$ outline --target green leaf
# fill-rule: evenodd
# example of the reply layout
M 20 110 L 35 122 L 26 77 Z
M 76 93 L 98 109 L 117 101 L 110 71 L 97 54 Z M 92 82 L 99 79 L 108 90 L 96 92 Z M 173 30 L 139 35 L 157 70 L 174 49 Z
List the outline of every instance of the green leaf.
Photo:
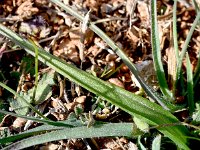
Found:
M 1 136 L 0 143 L 0 144 L 4 144 L 16 141 L 17 140 L 19 140 L 23 138 L 36 135 L 48 132 L 49 131 L 57 130 L 65 128 L 63 127 L 58 127 L 46 125 L 42 125 L 42 126 L 37 127 L 33 129 L 28 130 L 24 132 L 14 135 L 3 138 Z
M 194 105 L 194 96 L 193 83 L 193 79 L 192 68 L 188 53 L 186 53 L 186 63 L 187 79 L 187 93 L 188 105 L 190 114 L 191 114 L 193 113 L 195 108 Z
M 158 28 L 157 23 L 157 13 L 156 2 L 155 0 L 151 0 L 151 33 L 151 37 L 152 43 L 151 41 L 152 49 L 153 59 L 155 71 L 156 71 L 157 77 L 159 83 L 160 89 L 165 97 L 169 100 L 172 100 L 172 94 L 168 87 L 166 77 L 165 79 L 165 74 L 164 69 L 162 64 L 161 55 L 160 44 Z
M 32 77 L 35 73 L 34 66 L 34 56 L 33 58 L 30 54 L 29 56 L 26 56 L 22 58 L 21 65 L 23 69 L 23 66 L 25 70 L 24 71 L 25 74 L 30 73 Z
M 161 136 L 159 133 L 154 139 L 152 143 L 152 150 L 160 150 L 161 142 Z
M 21 104 L 26 106 L 21 108 L 25 108 L 27 106 L 30 108 L 41 117 L 45 119 L 48 119 L 44 116 L 34 107 L 23 97 L 19 95 L 19 94 L 9 87 L 4 84 L 5 83 L 0 82 L 0 86 L 4 88 L 13 94 L 18 98 L 21 100 L 19 101 L 24 103 L 22 104 L 21 102 Z
M 196 103 L 196 110 L 192 116 L 194 122 L 199 123 L 200 123 L 200 104 Z
M 14 141 L 19 140 L 26 137 L 33 136 L 44 133 L 51 131 L 60 130 L 60 129 L 76 127 L 81 126 L 83 126 L 82 122 L 78 120 L 74 119 L 76 120 L 73 120 L 69 119 L 65 121 L 61 121 L 66 124 L 64 127 L 64 123 L 63 126 L 44 125 L 31 129 L 28 130 L 15 135 L 9 136 L 4 138 L 0 138 L 0 144 L 4 144 L 12 142 L 16 142 Z M 66 126 L 67 124 L 70 126 Z
M 17 114 L 26 115 L 27 115 L 27 114 L 29 111 L 29 105 L 26 103 L 31 103 L 31 99 L 29 95 L 27 93 L 21 92 L 19 94 L 20 97 L 15 98 L 17 99 L 11 98 L 7 99 L 9 100 L 9 104 L 10 104 L 12 110 L 14 110 Z M 22 96 L 23 98 L 23 99 L 21 98 Z M 24 100 L 25 98 L 26 102 Z
M 93 126 L 89 128 L 88 128 L 85 126 L 81 127 L 67 128 L 54 131 L 48 133 L 35 136 L 28 138 L 12 144 L 2 149 L 3 150 L 12 150 L 21 149 L 36 145 L 48 142 L 59 140 L 75 138 L 87 138 L 96 137 L 115 136 L 124 136 L 131 137 L 132 135 L 132 123 L 110 123 L 106 124 L 101 124 Z
M 194 82 L 193 80 L 194 84 L 194 86 L 195 88 L 198 84 L 200 77 L 200 50 L 199 48 L 198 59 L 197 65 L 195 69 L 194 80 L 193 78 Z
M 149 130 L 149 125 L 147 123 L 140 119 L 134 116 L 133 118 L 135 125 L 136 123 L 137 129 L 138 127 L 141 131 L 145 132 L 148 132 Z
M 175 53 L 177 61 L 178 62 L 179 57 L 178 42 L 177 27 L 177 13 L 176 15 L 177 11 L 177 0 L 174 0 L 173 13 L 173 42 L 174 40 L 173 44 L 174 44 Z
M 55 73 L 55 71 L 51 71 L 47 73 L 45 73 L 43 74 L 41 79 L 38 84 L 36 91 L 35 100 L 36 101 L 32 102 L 32 98 L 34 90 L 35 90 L 34 87 L 26 92 L 22 92 L 22 90 L 19 94 L 20 97 L 15 98 L 17 99 L 10 98 L 9 100 L 11 108 L 17 113 L 22 115 L 26 115 L 28 113 L 29 109 L 29 105 L 26 103 L 32 104 L 30 103 L 38 104 L 45 101 L 46 100 L 51 97 L 52 93 L 52 86 L 55 85 L 54 77 Z M 23 97 L 24 99 L 20 98 Z M 25 98 L 26 102 L 24 100 Z
M 0 109 L 6 108 L 6 106 L 3 99 L 0 98 Z M 2 122 L 4 117 L 6 116 L 2 114 L 0 114 L 0 122 Z M 0 88 L 0 90 L 1 90 L 1 89 Z
M 49 98 L 51 97 L 52 93 L 52 86 L 55 85 L 54 77 L 55 75 L 55 71 L 51 70 L 52 71 L 43 74 L 41 80 L 39 80 L 36 91 L 36 95 L 35 96 L 33 104 L 34 102 L 34 104 L 38 104 L 43 102 Z M 34 90 L 34 88 L 32 88 L 32 89 L 28 91 L 28 95 L 30 95 L 32 97 Z
M 172 36 L 173 40 L 174 50 L 176 58 L 176 65 L 177 67 L 177 62 L 179 62 L 179 53 L 178 42 L 177 27 L 177 13 L 176 15 L 177 11 L 177 0 L 174 0 L 173 11 L 173 38 Z M 173 81 L 172 86 L 172 91 L 174 97 L 176 90 L 176 81 Z M 175 66 L 176 70 L 177 70 L 177 69 Z

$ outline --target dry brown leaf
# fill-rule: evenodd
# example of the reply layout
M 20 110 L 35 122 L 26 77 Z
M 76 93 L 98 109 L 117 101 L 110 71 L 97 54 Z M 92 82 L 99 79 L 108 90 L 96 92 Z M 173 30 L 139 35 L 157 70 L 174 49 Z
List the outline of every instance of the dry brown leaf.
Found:
M 6 42 L 4 43 L 3 44 L 0 48 L 0 59 L 1 59 L 3 54 L 6 50 L 7 43 Z
M 88 29 L 87 29 L 85 34 L 84 35 L 85 40 L 84 38 L 84 44 L 87 45 L 91 44 L 93 42 L 94 36 L 94 32 L 92 30 Z
M 16 13 L 17 14 L 22 18 L 29 18 L 33 15 L 39 12 L 39 9 L 37 7 L 33 7 L 33 2 L 30 0 L 28 0 L 24 2 L 17 8 Z
M 156 77 L 156 73 L 153 65 L 153 61 L 149 60 L 145 60 L 147 61 L 143 61 L 136 64 L 136 66 L 138 70 L 139 71 L 141 76 L 147 84 L 155 88 L 156 90 L 157 88 L 158 82 Z M 136 80 L 134 75 L 132 73 L 131 77 L 134 84 L 135 83 L 137 87 L 141 88 L 141 87 L 138 81 Z
M 64 58 L 68 60 L 70 60 L 77 64 L 79 64 L 80 61 L 78 52 L 75 44 L 78 44 L 74 41 L 70 40 L 66 38 L 64 40 L 63 38 L 59 44 L 59 45 L 58 49 L 53 51 L 53 54 L 59 57 Z
M 2 96 L 3 92 L 3 90 L 1 86 L 0 88 L 0 98 Z
M 111 78 L 107 81 L 118 86 L 124 88 L 124 86 L 122 82 L 117 78 Z
M 86 96 L 80 96 L 76 98 L 75 97 L 74 102 L 80 103 L 78 104 L 83 104 L 85 102 L 86 98 Z
M 36 5 L 40 5 L 39 6 L 43 5 L 47 5 L 48 4 L 48 0 L 35 0 Z
M 126 5 L 126 11 L 128 15 L 132 16 L 134 12 L 135 7 L 137 2 L 137 0 L 127 0 Z
M 60 147 L 59 146 L 58 144 L 48 143 L 47 145 L 43 146 L 41 146 L 39 150 L 56 150 Z
M 75 102 L 70 102 L 72 103 L 64 103 L 64 104 L 68 111 L 72 111 L 74 108 L 76 104 Z
M 95 57 L 100 53 L 102 52 L 102 49 L 98 49 L 100 48 L 96 45 L 92 46 L 88 49 L 87 55 L 91 53 L 93 57 Z
M 97 142 L 100 147 L 100 149 L 104 149 L 115 150 L 122 150 L 122 148 L 120 146 L 114 139 L 110 138 L 99 138 Z
M 108 56 L 107 54 L 105 60 L 108 62 L 115 61 L 116 60 L 118 56 L 115 54 L 110 54 L 109 52 Z
M 22 128 L 25 124 L 27 121 L 27 120 L 23 118 L 19 118 L 19 117 L 14 120 L 16 121 L 14 121 L 12 126 L 15 128 Z
M 131 42 L 133 49 L 136 49 L 139 41 L 140 40 L 138 32 L 139 29 L 137 27 L 133 26 L 132 28 L 128 30 L 127 35 L 127 36 L 131 41 Z
M 4 127 L 5 126 L 6 127 L 11 126 L 13 122 L 16 118 L 12 116 L 8 115 L 5 115 L 2 120 L 0 124 L 0 127 Z
M 146 25 L 144 26 L 149 26 L 150 22 L 150 19 L 148 6 L 146 2 L 144 1 L 138 1 L 137 10 L 138 8 L 139 15 L 142 23 Z

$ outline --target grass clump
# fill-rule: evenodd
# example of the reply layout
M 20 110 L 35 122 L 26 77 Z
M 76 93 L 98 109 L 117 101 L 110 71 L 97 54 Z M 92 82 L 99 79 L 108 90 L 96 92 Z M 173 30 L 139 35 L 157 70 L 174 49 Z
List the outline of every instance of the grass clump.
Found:
M 16 113 L 1 109 L 1 113 L 45 124 L 14 135 L 2 137 L 0 141 L 3 149 L 21 149 L 53 141 L 76 138 L 80 138 L 84 139 L 98 137 L 104 137 L 125 136 L 133 139 L 137 139 L 137 143 L 141 148 L 144 147 L 141 138 L 142 136 L 147 137 L 151 130 L 155 136 L 152 139 L 152 149 L 160 149 L 163 144 L 169 143 L 169 138 L 178 148 L 185 149 L 189 149 L 193 140 L 187 140 L 192 139 L 199 140 L 198 132 L 199 128 L 194 125 L 199 124 L 199 100 L 196 94 L 199 81 L 199 65 L 197 65 L 194 72 L 192 71 L 190 57 L 186 52 L 193 33 L 198 23 L 200 15 L 198 11 L 182 49 L 179 55 L 178 46 L 176 22 L 176 13 L 177 1 L 174 1 L 173 16 L 173 33 L 174 37 L 173 41 L 175 58 L 175 79 L 172 84 L 167 81 L 165 70 L 163 66 L 158 29 L 157 10 L 156 1 L 151 1 L 151 36 L 152 52 L 154 67 L 158 81 L 159 90 L 157 91 L 145 82 L 137 68 L 121 48 L 93 22 L 90 19 L 83 16 L 69 6 L 60 1 L 54 0 L 50 0 L 55 6 L 60 8 L 80 21 L 84 23 L 86 29 L 81 34 L 85 34 L 88 27 L 107 43 L 115 54 L 121 59 L 138 81 L 147 96 L 145 97 L 140 96 L 115 85 L 105 81 L 83 70 L 84 59 L 85 55 L 81 50 L 85 50 L 83 35 L 80 45 L 81 63 L 80 68 L 63 60 L 51 54 L 38 45 L 38 41 L 34 42 L 26 39 L 17 34 L 1 24 L 0 27 L 0 34 L 21 47 L 29 54 L 35 57 L 35 83 L 32 89 L 27 90 L 26 94 L 21 94 L 17 91 L 13 90 L 5 84 L 5 79 L 3 79 L 4 83 L 0 81 L 0 86 L 12 93 L 17 98 L 18 106 L 14 108 Z M 71 82 L 75 83 L 76 89 L 76 94 L 83 99 L 76 100 L 68 110 L 73 109 L 75 111 L 71 113 L 62 121 L 54 121 L 47 117 L 50 112 L 42 115 L 43 109 L 38 108 L 42 104 L 46 104 L 50 99 L 58 105 L 59 103 L 59 108 L 65 112 L 69 105 L 63 105 L 59 99 L 64 95 L 67 82 L 62 82 L 62 77 Z M 131 115 L 134 121 L 115 123 L 95 120 L 93 116 L 102 108 L 104 115 L 98 118 L 107 118 L 106 114 L 112 116 L 111 109 L 114 113 L 118 108 Z M 80 96 L 84 91 L 80 86 L 90 92 L 92 96 L 93 103 L 88 113 L 84 114 L 84 109 L 82 105 L 82 101 L 86 102 L 85 98 Z M 187 112 L 189 109 L 189 114 L 186 119 L 191 118 L 193 119 L 187 123 L 183 122 L 177 118 L 176 114 L 180 111 Z M 56 87 L 56 82 L 59 83 L 60 91 L 58 100 L 52 97 L 53 87 Z M 43 73 L 39 74 L 39 67 L 49 66 L 54 72 Z M 181 105 L 177 104 L 177 99 L 184 96 L 188 100 Z M 186 53 L 186 70 L 183 70 L 182 64 Z M 37 117 L 30 117 L 26 116 L 30 112 L 35 113 Z M 28 108 L 24 115 L 19 110 L 24 107 Z M 185 92 L 178 91 L 180 86 L 184 86 Z M 187 79 L 181 73 L 186 72 Z M 192 132 L 187 129 L 192 126 Z M 186 80 L 187 84 L 183 81 Z M 66 98 L 66 101 L 70 99 Z M 24 103 L 19 102 L 20 100 Z

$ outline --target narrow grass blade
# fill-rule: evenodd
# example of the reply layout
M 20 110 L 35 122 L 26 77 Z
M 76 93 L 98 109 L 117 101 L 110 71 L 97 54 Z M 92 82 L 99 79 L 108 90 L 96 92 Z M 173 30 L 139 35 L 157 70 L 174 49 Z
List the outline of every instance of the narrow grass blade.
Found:
M 79 69 L 72 65 L 68 64 L 40 48 L 38 48 L 39 53 L 38 57 L 40 61 L 41 61 L 53 69 L 67 78 L 85 88 L 95 94 L 100 96 L 128 113 L 132 115 L 140 118 L 144 120 L 148 123 L 152 125 L 156 125 L 174 123 L 178 122 L 178 119 L 173 116 L 170 112 L 164 109 L 160 106 L 156 104 L 151 102 L 144 98 L 134 94 L 114 85 L 99 79 L 96 77 L 84 71 Z M 159 131 L 163 133 L 163 134 L 171 139 L 182 148 L 188 149 L 187 144 L 186 146 L 187 141 L 184 135 L 187 134 L 187 129 L 183 126 L 175 126 L 171 127 L 165 127 L 159 128 Z M 21 46 L 24 47 L 27 52 L 33 55 L 35 55 L 34 51 L 34 47 L 31 43 L 26 40 L 21 38 L 11 31 L 4 26 L 0 25 L 0 33 L 9 38 Z
M 181 69 L 180 77 L 179 84 L 180 88 L 179 86 L 178 91 L 181 93 L 179 94 L 185 96 L 187 92 L 187 90 L 185 84 L 185 78 L 183 74 L 183 72 Z
M 194 89 L 199 81 L 200 77 L 200 50 L 199 48 L 198 59 L 197 66 L 196 67 L 193 81 L 194 83 Z
M 173 42 L 174 48 L 176 59 L 176 66 L 175 70 L 176 68 L 175 75 L 175 80 L 172 86 L 172 92 L 174 96 L 176 92 L 176 81 L 177 83 L 176 78 L 177 64 L 179 61 L 179 53 L 178 42 L 177 27 L 177 13 L 176 15 L 177 11 L 177 0 L 174 0 L 173 11 Z
M 150 97 L 156 101 L 164 108 L 168 110 L 171 109 L 173 109 L 169 102 L 168 104 L 165 99 L 158 94 L 153 88 L 148 86 L 140 76 L 137 69 L 134 65 L 126 55 L 111 39 L 101 30 L 94 24 L 96 23 L 89 22 L 89 28 L 92 30 L 104 40 L 112 49 L 122 60 L 128 67 L 135 76 L 138 81 L 142 87 L 149 97 Z M 68 6 L 64 4 L 60 1 L 56 0 L 51 0 L 51 2 L 52 2 L 59 6 L 63 9 L 68 13 L 73 16 L 79 20 L 83 22 L 84 21 L 84 17 L 79 14 Z
M 187 48 L 191 39 L 191 38 L 196 26 L 198 23 L 200 19 L 200 12 L 198 12 L 196 17 L 188 34 L 185 42 L 181 51 L 180 57 L 179 61 L 177 65 L 177 69 L 176 82 L 175 87 L 177 87 L 178 80 L 180 79 L 180 74 L 182 66 L 182 62 L 184 57 L 187 50 Z
M 194 99 L 193 83 L 193 76 L 191 66 L 191 64 L 188 53 L 186 53 L 186 61 L 187 67 L 186 65 L 187 69 L 186 67 L 187 73 L 187 95 L 189 110 L 189 111 L 191 115 L 194 111 L 195 110 Z
M 196 12 L 198 13 L 199 9 L 199 7 L 196 1 L 197 0 L 192 0 L 193 4 L 195 7 Z
M 28 130 L 24 132 L 11 136 L 3 138 L 0 138 L 0 144 L 2 145 L 8 143 L 14 142 L 21 139 L 26 137 L 33 136 L 44 133 L 55 130 L 59 130 L 65 128 L 63 127 L 59 127 L 46 125 L 42 125 L 42 126 L 37 127 L 33 129 Z
M 151 0 L 151 38 L 152 50 L 154 66 L 157 76 L 157 77 L 159 84 L 160 89 L 165 97 L 169 100 L 172 100 L 172 94 L 168 87 L 167 81 L 165 77 L 165 74 L 164 69 L 162 63 L 161 56 L 160 43 L 158 31 L 157 20 L 157 11 L 156 2 L 155 0 Z
M 3 150 L 16 150 L 27 148 L 31 146 L 32 146 L 48 142 L 66 139 L 77 138 L 82 138 L 101 137 L 120 136 L 124 136 L 131 137 L 132 135 L 132 123 L 109 123 L 107 124 L 102 124 L 98 125 L 88 128 L 86 126 L 80 127 L 70 128 L 72 129 L 66 128 L 68 129 L 62 129 L 57 131 L 53 131 L 48 133 L 35 136 L 28 138 L 12 144 L 2 149 Z
M 35 48 L 35 82 L 33 94 L 32 101 L 33 102 L 35 103 L 35 98 L 38 84 L 38 50 L 36 46 Z M 32 42 L 33 45 L 36 43 Z
M 179 62 L 178 58 L 179 60 L 179 55 L 178 42 L 177 27 L 177 14 L 176 16 L 177 10 L 177 0 L 174 0 L 173 11 L 173 34 L 174 48 L 177 61 L 178 62 Z
M 41 119 L 33 117 L 30 117 L 22 115 L 17 114 L 3 110 L 0 110 L 0 113 L 5 114 L 6 114 L 17 117 L 23 118 L 28 120 L 32 120 L 33 121 L 42 123 L 55 126 L 68 127 L 74 127 L 74 124 L 73 124 L 66 122 L 59 122 L 61 121 L 57 122 L 49 120 Z

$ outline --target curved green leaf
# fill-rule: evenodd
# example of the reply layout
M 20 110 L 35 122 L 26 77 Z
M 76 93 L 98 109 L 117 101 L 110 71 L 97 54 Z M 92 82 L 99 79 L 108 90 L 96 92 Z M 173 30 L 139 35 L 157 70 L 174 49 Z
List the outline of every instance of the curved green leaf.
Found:
M 52 124 L 52 125 L 44 125 L 31 129 L 28 130 L 15 135 L 10 136 L 2 138 L 0 138 L 0 144 L 6 144 L 12 142 L 16 142 L 14 141 L 19 140 L 26 137 L 33 136 L 44 133 L 52 131 L 64 129 L 68 128 L 79 127 L 85 125 L 79 120 L 73 119 L 69 119 L 64 121 L 54 122 L 54 124 L 53 124 L 52 123 L 47 121 L 48 122 L 43 122 L 43 120 L 38 119 L 38 122 L 43 123 L 45 123 Z M 27 119 L 31 120 L 36 121 L 34 117 L 28 117 L 30 118 L 23 117 L 26 119 Z M 96 124 L 103 124 L 103 122 L 96 122 Z M 13 115 L 13 112 L 12 114 L 9 115 Z
M 2 149 L 3 150 L 17 150 L 40 144 L 53 141 L 66 139 L 77 138 L 86 138 L 95 137 L 120 136 L 124 136 L 131 137 L 132 135 L 132 123 L 109 123 L 107 124 L 101 124 L 88 128 L 85 126 L 81 127 L 77 127 L 69 129 L 69 128 L 57 130 L 58 131 L 53 131 L 48 133 L 35 136 L 28 138 L 12 144 Z

